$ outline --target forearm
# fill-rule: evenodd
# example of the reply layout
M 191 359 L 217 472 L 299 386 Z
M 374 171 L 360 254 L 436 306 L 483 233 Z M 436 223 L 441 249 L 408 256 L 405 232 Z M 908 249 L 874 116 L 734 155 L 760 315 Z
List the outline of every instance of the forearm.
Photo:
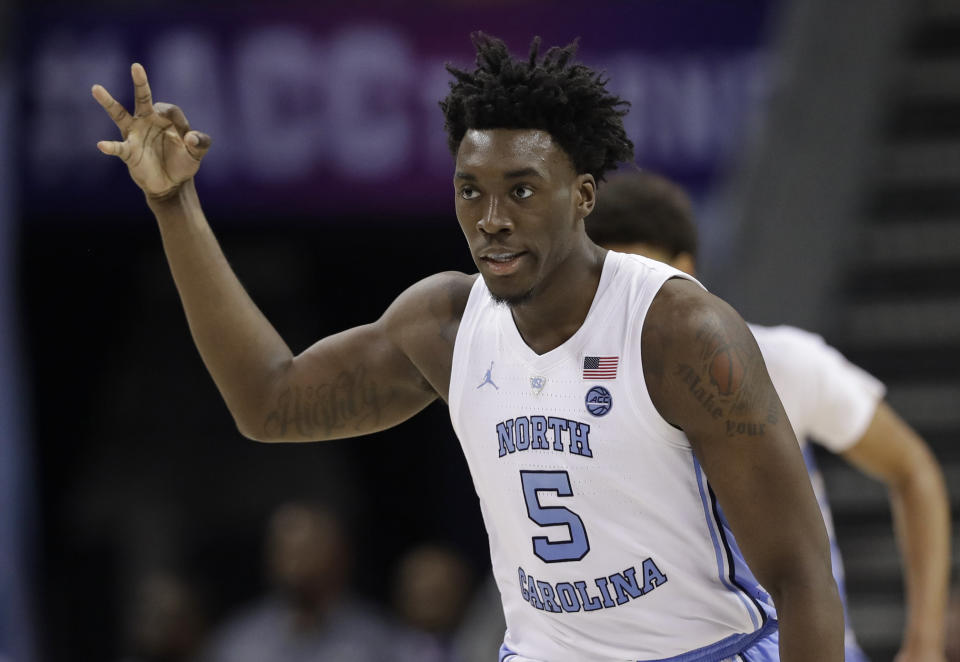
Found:
M 801 580 L 793 582 L 773 596 L 779 620 L 780 640 L 779 646 L 781 662 L 807 662 L 814 660 L 821 662 L 841 662 L 844 658 L 844 619 L 842 606 L 836 586 L 831 576 L 815 582 Z
M 158 222 L 166 255 L 187 319 L 191 334 L 205 364 L 241 431 L 249 436 L 253 427 L 259 424 L 266 391 L 292 357 L 290 349 L 248 295 L 228 263 L 202 211 L 193 181 L 189 180 L 182 185 L 178 193 L 164 200 L 147 200 Z
M 923 459 L 917 461 L 921 466 L 906 480 L 888 485 L 896 535 L 903 562 L 907 604 L 907 615 L 904 636 L 904 647 L 943 652 L 945 642 L 945 615 L 948 596 L 950 527 L 948 498 L 942 474 L 928 450 L 924 449 Z

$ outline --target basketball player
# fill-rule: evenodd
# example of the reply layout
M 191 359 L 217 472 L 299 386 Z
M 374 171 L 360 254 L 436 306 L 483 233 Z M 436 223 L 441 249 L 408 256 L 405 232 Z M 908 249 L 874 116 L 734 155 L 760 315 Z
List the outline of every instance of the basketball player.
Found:
M 513 59 L 502 42 L 478 33 L 475 70 L 452 70 L 451 91 L 441 104 L 454 161 L 455 211 L 480 274 L 440 273 L 410 286 L 377 321 L 326 337 L 296 357 L 244 291 L 225 259 L 202 212 L 193 179 L 211 138 L 192 129 L 178 107 L 153 103 L 144 68 L 133 64 L 136 111 L 132 116 L 99 85 L 92 92 L 120 128 L 123 140 L 98 142 L 101 152 L 123 158 L 159 223 L 166 254 L 198 349 L 243 435 L 265 442 L 322 440 L 367 434 L 402 422 L 440 397 L 447 403 L 479 495 L 508 626 L 499 661 L 548 662 L 634 660 L 839 662 L 843 653 L 843 616 L 824 528 L 797 443 L 748 328 L 732 309 L 684 274 L 656 261 L 608 252 L 589 241 L 583 223 L 595 204 L 598 179 L 633 153 L 623 128 L 624 103 L 606 90 L 603 76 L 571 60 L 576 46 L 550 49 L 541 59 L 536 39 L 526 59 Z M 428 444 L 404 452 L 431 452 Z
M 883 400 L 884 388 L 879 381 L 845 359 L 818 336 L 789 326 L 769 327 L 750 325 L 786 412 L 800 442 L 807 467 L 830 536 L 834 575 L 843 598 L 844 573 L 823 481 L 815 460 L 811 439 L 843 457 L 864 473 L 881 480 L 889 491 L 898 544 L 903 553 L 907 606 L 906 630 L 897 662 L 945 662 L 945 617 L 949 571 L 949 504 L 941 468 L 925 443 Z M 603 196 L 585 225 L 590 238 L 610 250 L 652 257 L 694 276 L 698 241 L 690 200 L 679 186 L 660 176 L 644 171 L 613 176 L 602 188 Z M 846 632 L 846 662 L 866 661 L 848 624 Z

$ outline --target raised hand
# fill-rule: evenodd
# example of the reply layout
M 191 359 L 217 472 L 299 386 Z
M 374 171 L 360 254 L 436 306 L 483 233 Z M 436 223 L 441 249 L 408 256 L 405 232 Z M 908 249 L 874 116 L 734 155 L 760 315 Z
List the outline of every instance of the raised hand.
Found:
M 160 103 L 154 104 L 146 73 L 142 65 L 135 63 L 130 67 L 135 90 L 135 112 L 133 116 L 100 85 L 92 86 L 92 95 L 108 113 L 121 131 L 123 141 L 99 141 L 96 146 L 105 154 L 118 156 L 125 162 L 134 181 L 149 197 L 163 198 L 174 194 L 184 182 L 192 178 L 198 170 L 201 160 L 210 147 L 211 140 L 208 135 L 192 130 L 181 109 L 175 105 Z

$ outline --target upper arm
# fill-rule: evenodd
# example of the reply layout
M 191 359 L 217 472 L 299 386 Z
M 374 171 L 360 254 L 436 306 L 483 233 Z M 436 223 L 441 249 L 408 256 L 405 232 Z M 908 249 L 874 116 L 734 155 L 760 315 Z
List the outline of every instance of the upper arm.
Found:
M 688 281 L 668 280 L 653 302 L 642 329 L 643 370 L 652 401 L 666 420 L 684 431 L 713 488 L 749 564 L 761 582 L 774 594 L 790 579 L 808 581 L 813 575 L 824 581 L 830 577 L 829 553 L 825 529 L 795 436 L 768 375 L 757 344 L 743 320 L 728 305 Z
M 404 291 L 378 320 L 324 338 L 276 370 L 276 378 L 265 392 L 258 429 L 244 431 L 249 437 L 266 441 L 310 441 L 363 435 L 396 425 L 424 408 L 440 395 L 445 398 L 455 335 L 473 279 L 462 274 L 446 273 L 427 278 Z

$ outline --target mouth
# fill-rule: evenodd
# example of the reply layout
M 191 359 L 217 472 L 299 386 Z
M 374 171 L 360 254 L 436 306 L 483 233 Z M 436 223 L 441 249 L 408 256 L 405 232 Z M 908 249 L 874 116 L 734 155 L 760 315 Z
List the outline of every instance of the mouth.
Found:
M 499 252 L 491 252 L 481 256 L 479 259 L 486 264 L 489 271 L 497 275 L 508 275 L 516 271 L 519 267 L 520 262 L 526 251 L 516 252 L 511 252 L 501 251 Z

